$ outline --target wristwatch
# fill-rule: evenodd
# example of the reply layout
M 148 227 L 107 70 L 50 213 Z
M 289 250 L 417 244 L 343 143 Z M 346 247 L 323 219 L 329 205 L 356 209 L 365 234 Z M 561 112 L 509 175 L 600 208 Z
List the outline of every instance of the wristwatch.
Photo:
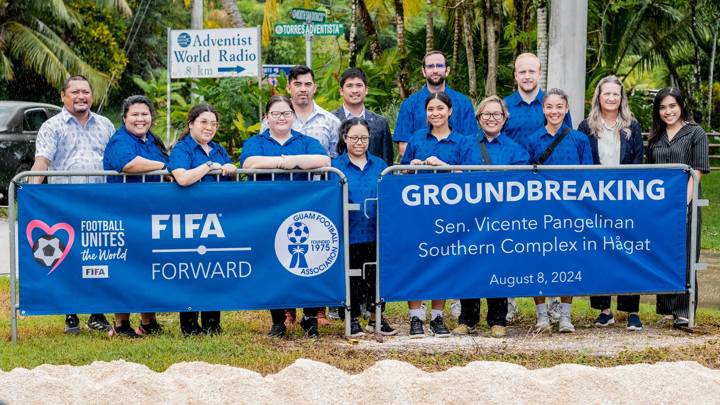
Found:
M 207 161 L 206 164 L 208 167 L 208 168 L 212 169 L 214 164 L 214 162 L 212 161 Z

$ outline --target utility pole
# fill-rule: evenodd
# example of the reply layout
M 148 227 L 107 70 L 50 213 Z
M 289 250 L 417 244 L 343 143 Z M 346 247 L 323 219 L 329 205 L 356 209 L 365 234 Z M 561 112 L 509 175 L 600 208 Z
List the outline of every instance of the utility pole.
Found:
M 549 36 L 549 46 L 547 88 L 560 88 L 568 94 L 570 111 L 575 127 L 584 117 L 584 109 L 586 62 L 587 22 L 588 0 L 553 0 L 550 4 L 551 10 Z
M 203 29 L 203 0 L 192 0 L 191 19 L 191 29 Z

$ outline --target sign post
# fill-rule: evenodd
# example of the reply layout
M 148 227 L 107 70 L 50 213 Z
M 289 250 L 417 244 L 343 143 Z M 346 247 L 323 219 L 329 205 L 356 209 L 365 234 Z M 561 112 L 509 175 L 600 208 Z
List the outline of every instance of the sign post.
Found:
M 306 45 L 306 65 L 312 69 L 312 44 L 314 36 L 338 36 L 344 34 L 344 25 L 340 23 L 325 23 L 326 16 L 323 11 L 298 8 L 293 8 L 290 13 L 290 17 L 294 20 L 300 22 L 295 24 L 276 24 L 274 28 L 274 35 L 282 37 L 304 36 Z
M 171 126 L 170 117 L 170 80 L 176 78 L 206 78 L 229 77 L 257 77 L 259 87 L 262 80 L 262 69 L 260 31 L 260 27 L 242 28 L 185 30 L 168 30 L 168 50 L 167 107 L 168 111 L 167 126 L 167 139 L 169 139 Z

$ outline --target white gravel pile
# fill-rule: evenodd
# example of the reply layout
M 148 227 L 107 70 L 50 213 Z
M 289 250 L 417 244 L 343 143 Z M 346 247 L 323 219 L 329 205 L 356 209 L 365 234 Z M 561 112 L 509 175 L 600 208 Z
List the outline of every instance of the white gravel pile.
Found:
M 562 365 L 547 369 L 531 370 L 513 364 L 497 362 L 473 362 L 464 367 L 455 367 L 443 372 L 427 373 L 407 363 L 389 360 L 379 362 L 362 373 L 352 375 L 327 364 L 301 359 L 278 373 L 264 377 L 255 372 L 233 367 L 196 362 L 175 364 L 162 373 L 157 373 L 142 365 L 123 361 L 99 362 L 80 367 L 43 365 L 31 370 L 19 368 L 8 372 L 0 372 L 0 401 L 12 404 L 83 403 L 133 402 L 142 403 L 220 403 L 279 404 L 327 403 L 358 404 L 515 403 L 658 403 L 677 404 L 718 403 L 720 399 L 720 371 L 706 368 L 695 362 L 683 362 L 631 365 L 608 368 L 598 368 L 575 365 Z

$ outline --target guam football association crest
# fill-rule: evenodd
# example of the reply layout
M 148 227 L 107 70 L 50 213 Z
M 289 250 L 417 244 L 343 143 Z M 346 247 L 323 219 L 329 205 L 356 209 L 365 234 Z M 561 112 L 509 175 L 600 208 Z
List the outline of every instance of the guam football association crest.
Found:
M 295 275 L 308 277 L 322 274 L 333 265 L 339 255 L 339 237 L 338 230 L 334 223 L 324 215 L 314 211 L 303 211 L 294 214 L 285 219 L 278 228 L 275 238 L 275 251 L 278 259 L 284 268 Z

